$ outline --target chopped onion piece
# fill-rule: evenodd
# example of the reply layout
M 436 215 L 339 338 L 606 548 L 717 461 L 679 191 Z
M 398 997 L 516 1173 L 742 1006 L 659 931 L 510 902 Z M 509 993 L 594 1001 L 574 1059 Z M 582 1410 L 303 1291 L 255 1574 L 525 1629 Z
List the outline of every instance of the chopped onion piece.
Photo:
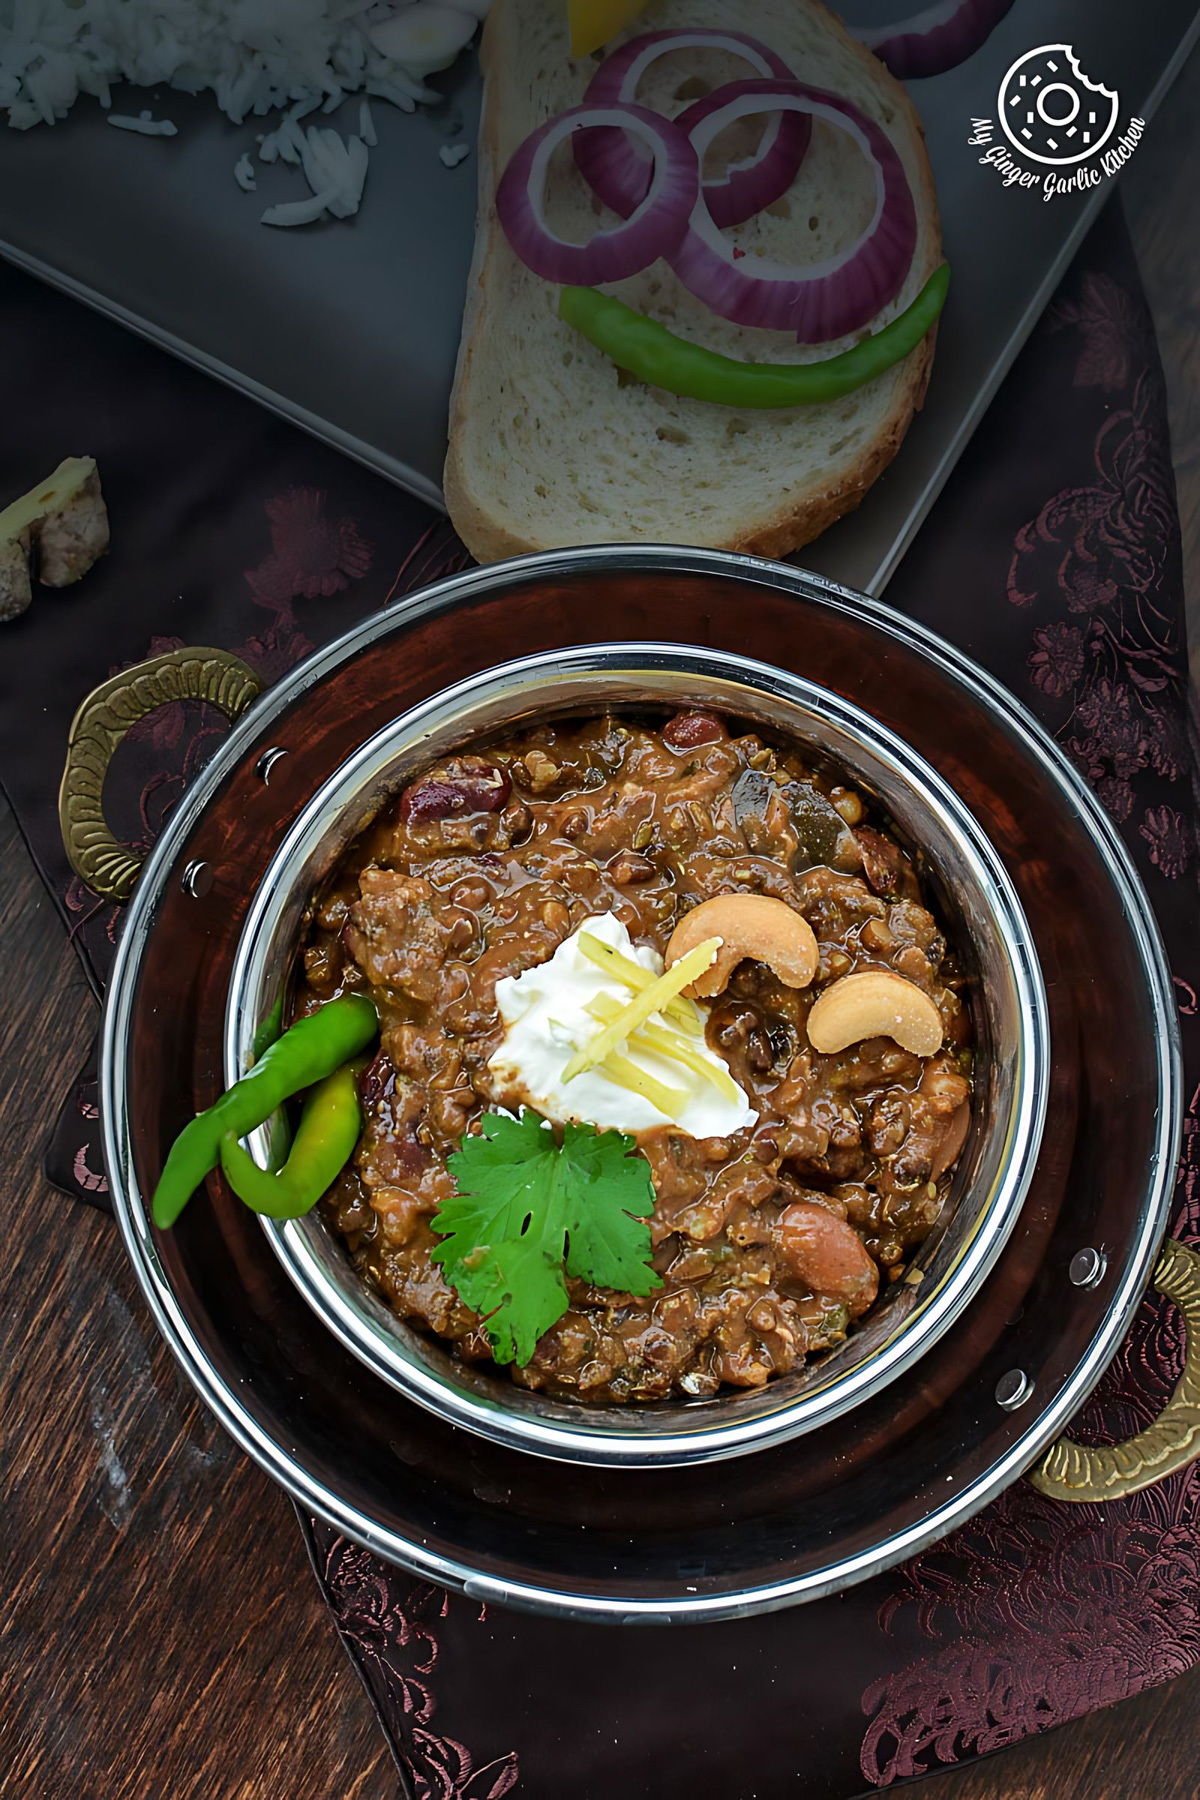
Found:
M 907 19 L 875 29 L 859 29 L 854 32 L 898 79 L 906 80 L 933 77 L 956 67 L 977 52 L 1012 7 L 1014 0 L 940 0 Z
M 716 313 L 742 326 L 793 332 L 802 343 L 824 343 L 862 328 L 900 291 L 911 265 L 917 238 L 916 210 L 900 156 L 884 132 L 849 100 L 805 85 L 764 82 L 733 83 L 710 96 L 689 134 L 700 165 L 714 138 L 734 120 L 765 111 L 786 110 L 807 114 L 850 136 L 873 166 L 876 178 L 876 200 L 872 218 L 855 243 L 837 255 L 815 264 L 784 265 L 745 253 L 723 236 L 700 194 L 683 245 L 668 258 L 681 282 Z
M 682 244 L 701 189 L 697 155 L 684 132 L 647 108 L 630 105 L 595 107 L 584 105 L 550 120 L 525 140 L 510 162 L 498 187 L 496 202 L 499 220 L 517 254 L 540 277 L 559 284 L 598 285 L 618 281 L 641 271 L 662 256 L 670 257 Z M 638 135 L 655 152 L 654 174 L 646 197 L 625 224 L 600 232 L 586 245 L 573 244 L 554 235 L 545 219 L 544 198 L 549 163 L 555 149 L 574 134 L 597 125 L 620 127 Z
M 730 165 L 724 177 L 704 181 L 704 196 L 714 221 L 724 229 L 745 221 L 781 197 L 790 187 L 804 159 L 812 133 L 809 116 L 793 113 L 773 116 L 755 153 L 743 162 Z M 793 83 L 797 78 L 784 60 L 754 37 L 738 32 L 690 29 L 643 34 L 622 46 L 606 59 L 593 77 L 584 100 L 589 104 L 633 103 L 645 72 L 662 56 L 683 49 L 717 49 L 747 62 L 762 77 Z M 598 197 L 626 218 L 645 197 L 651 179 L 651 165 L 628 134 L 600 129 L 579 134 L 574 145 L 577 164 Z

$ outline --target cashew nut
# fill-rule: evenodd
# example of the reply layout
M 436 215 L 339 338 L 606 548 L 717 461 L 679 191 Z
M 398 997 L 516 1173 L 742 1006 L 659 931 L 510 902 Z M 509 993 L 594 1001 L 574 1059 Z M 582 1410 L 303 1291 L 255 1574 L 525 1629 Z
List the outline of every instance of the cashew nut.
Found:
M 714 964 L 683 991 L 690 997 L 711 997 L 723 991 L 739 962 L 749 958 L 768 964 L 783 983 L 798 989 L 810 985 L 818 969 L 818 948 L 814 934 L 804 917 L 780 900 L 768 896 L 740 893 L 719 896 L 704 902 L 684 917 L 673 933 L 665 953 L 667 969 L 707 939 L 720 938 L 721 945 Z
M 943 1043 L 943 1023 L 931 998 L 914 983 L 892 972 L 866 971 L 842 977 L 827 987 L 814 1004 L 808 1016 L 808 1042 L 821 1054 L 836 1052 L 873 1037 L 890 1037 L 905 1050 L 924 1058 L 935 1054 Z

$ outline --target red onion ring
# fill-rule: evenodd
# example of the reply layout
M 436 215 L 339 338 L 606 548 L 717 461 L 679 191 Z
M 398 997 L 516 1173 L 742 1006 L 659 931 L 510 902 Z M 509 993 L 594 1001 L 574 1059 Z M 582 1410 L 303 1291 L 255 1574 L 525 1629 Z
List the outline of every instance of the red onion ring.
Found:
M 554 284 L 593 286 L 615 282 L 642 271 L 660 257 L 668 257 L 681 245 L 700 194 L 700 168 L 694 148 L 678 126 L 646 108 L 623 104 L 598 107 L 585 104 L 554 118 L 530 135 L 513 156 L 500 182 L 496 198 L 498 217 L 514 250 L 535 273 Z M 616 127 L 640 136 L 654 152 L 654 172 L 646 196 L 624 225 L 600 233 L 585 245 L 575 245 L 554 235 L 544 215 L 545 184 L 550 158 L 557 145 L 575 133 L 595 126 Z
M 740 325 L 794 332 L 802 343 L 827 342 L 862 328 L 900 291 L 912 262 L 917 240 L 916 210 L 903 165 L 887 135 L 847 99 L 804 85 L 761 81 L 731 84 L 708 98 L 704 116 L 690 131 L 699 167 L 714 137 L 735 119 L 763 111 L 788 110 L 821 119 L 853 138 L 875 169 L 877 190 L 874 216 L 855 244 L 824 263 L 788 266 L 748 256 L 721 234 L 700 192 L 682 246 L 668 258 L 682 283 L 716 313 Z
M 792 114 L 772 119 L 755 154 L 742 163 L 731 164 L 724 178 L 704 182 L 704 195 L 712 218 L 723 229 L 742 223 L 777 200 L 793 184 L 811 138 L 811 121 L 806 115 Z M 725 51 L 750 64 L 762 78 L 777 78 L 789 84 L 796 79 L 793 70 L 772 50 L 748 34 L 702 29 L 646 33 L 618 48 L 597 70 L 584 97 L 589 104 L 633 103 L 643 74 L 663 55 L 680 48 L 713 48 Z M 607 129 L 582 133 L 575 141 L 576 162 L 599 199 L 626 218 L 645 196 L 650 181 L 649 167 L 625 134 Z
M 855 35 L 901 80 L 926 78 L 949 71 L 976 53 L 1013 6 L 1015 0 L 940 0 L 910 18 L 886 27 L 855 30 Z

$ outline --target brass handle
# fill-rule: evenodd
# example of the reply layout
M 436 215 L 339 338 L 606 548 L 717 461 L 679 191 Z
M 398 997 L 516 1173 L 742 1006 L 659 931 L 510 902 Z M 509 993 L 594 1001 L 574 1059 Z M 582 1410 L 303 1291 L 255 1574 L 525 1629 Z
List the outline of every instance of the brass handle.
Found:
M 225 651 L 208 648 L 183 648 L 153 657 L 121 671 L 92 691 L 79 707 L 69 730 L 66 762 L 59 797 L 59 814 L 64 846 L 72 868 L 93 891 L 109 900 L 126 901 L 136 882 L 145 857 L 117 841 L 105 821 L 102 804 L 105 775 L 114 753 L 130 727 L 165 703 L 188 698 L 212 702 L 232 721 L 244 713 L 263 688 L 260 679 L 242 660 Z
M 1200 1253 L 1176 1240 L 1166 1241 L 1153 1276 L 1153 1286 L 1182 1310 L 1185 1324 L 1185 1361 L 1182 1375 L 1159 1418 L 1129 1440 L 1115 1446 L 1083 1447 L 1066 1437 L 1057 1440 L 1027 1477 L 1034 1487 L 1050 1497 L 1070 1502 L 1099 1502 L 1119 1498 L 1151 1486 L 1200 1457 Z

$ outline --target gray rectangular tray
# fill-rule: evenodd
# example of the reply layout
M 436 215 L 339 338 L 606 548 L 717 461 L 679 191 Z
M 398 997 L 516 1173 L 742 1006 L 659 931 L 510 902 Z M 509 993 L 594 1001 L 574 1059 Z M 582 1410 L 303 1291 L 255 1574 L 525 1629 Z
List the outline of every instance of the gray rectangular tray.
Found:
M 241 194 L 232 167 L 263 125 L 232 126 L 205 96 L 118 90 L 117 105 L 173 118 L 180 130 L 174 139 L 149 139 L 113 129 L 88 99 L 53 129 L 0 130 L 0 255 L 102 310 L 439 506 L 447 407 L 472 244 L 477 168 L 474 154 L 453 171 L 440 163 L 439 146 L 463 134 L 474 145 L 480 87 L 473 53 L 436 81 L 447 96 L 440 106 L 404 116 L 380 100 L 372 108 L 381 143 L 372 155 L 364 205 L 356 219 L 276 231 L 258 223 L 264 206 L 308 192 L 297 170 L 259 166 L 257 194 Z M 896 461 L 856 512 L 800 554 L 806 565 L 867 592 L 880 593 L 937 494 L 1112 183 L 1046 204 L 1038 192 L 1007 189 L 966 143 L 972 115 L 995 116 L 997 87 L 1011 61 L 1041 43 L 1074 43 L 1085 72 L 1120 89 L 1122 118 L 1150 116 L 1200 31 L 1194 0 L 1162 0 L 1137 8 L 1122 0 L 1019 0 L 984 48 L 959 69 L 911 88 L 926 125 L 954 281 L 927 403 Z M 846 12 L 863 25 L 898 15 L 898 0 L 860 0 Z M 356 101 L 339 117 L 344 130 L 356 130 Z

